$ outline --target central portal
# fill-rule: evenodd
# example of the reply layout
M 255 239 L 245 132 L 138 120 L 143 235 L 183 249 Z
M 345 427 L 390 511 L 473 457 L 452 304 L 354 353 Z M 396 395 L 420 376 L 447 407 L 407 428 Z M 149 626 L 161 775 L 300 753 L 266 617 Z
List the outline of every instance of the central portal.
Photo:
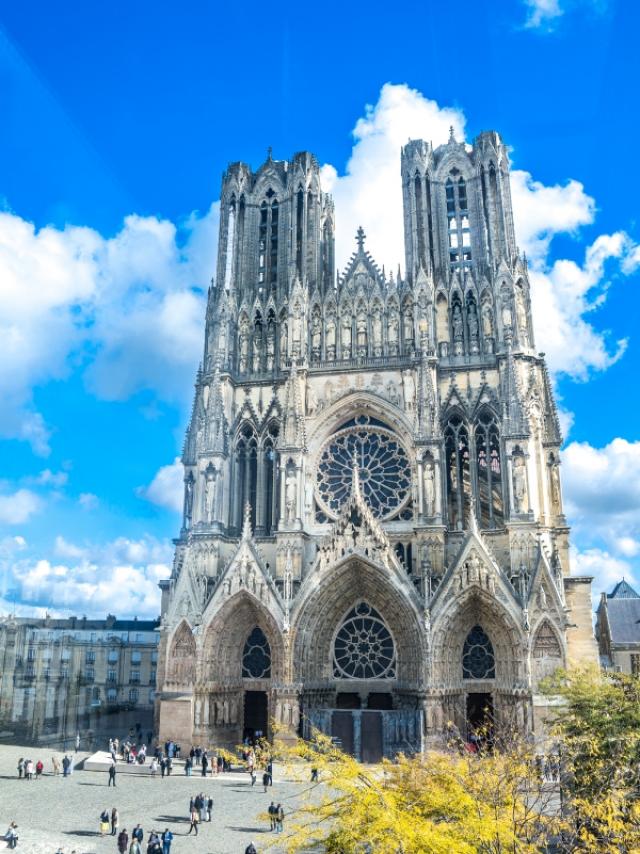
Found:
M 244 698 L 243 741 L 247 739 L 253 741 L 260 737 L 267 737 L 268 733 L 268 700 L 267 693 L 263 691 L 245 691 Z
M 466 714 L 468 735 L 481 731 L 485 736 L 489 736 L 493 725 L 494 718 L 492 696 L 490 693 L 467 693 L 466 710 Z

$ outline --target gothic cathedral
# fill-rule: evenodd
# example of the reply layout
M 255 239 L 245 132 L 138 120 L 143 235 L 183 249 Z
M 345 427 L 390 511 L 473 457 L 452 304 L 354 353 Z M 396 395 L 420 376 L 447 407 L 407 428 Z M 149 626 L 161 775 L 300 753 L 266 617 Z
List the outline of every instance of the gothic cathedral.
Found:
M 193 411 L 184 446 L 184 514 L 171 578 L 163 583 L 157 717 L 160 739 L 215 746 L 234 745 L 244 738 L 270 734 L 274 719 L 285 735 L 322 729 L 365 762 L 422 748 L 452 720 L 464 733 L 490 711 L 495 721 L 511 720 L 524 731 L 539 731 L 546 701 L 537 693 L 540 678 L 572 660 L 597 658 L 591 625 L 590 578 L 569 575 L 568 527 L 563 513 L 559 459 L 561 435 L 545 358 L 535 350 L 527 266 L 515 243 L 507 150 L 496 132 L 482 132 L 470 146 L 453 138 L 437 149 L 422 140 L 409 141 L 401 153 L 406 275 L 383 272 L 367 249 L 361 228 L 347 268 L 334 275 L 334 203 L 321 189 L 317 159 L 305 151 L 284 162 L 269 157 L 255 173 L 244 162 L 230 165 L 223 177 L 216 285 L 209 290 L 203 361 L 197 375 Z

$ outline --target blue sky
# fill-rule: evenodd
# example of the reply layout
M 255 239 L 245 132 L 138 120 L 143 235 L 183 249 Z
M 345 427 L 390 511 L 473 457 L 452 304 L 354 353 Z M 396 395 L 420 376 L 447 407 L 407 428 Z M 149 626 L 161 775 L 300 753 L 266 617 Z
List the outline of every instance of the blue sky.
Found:
M 574 571 L 595 573 L 595 592 L 623 575 L 640 582 L 640 452 L 636 384 L 640 360 L 638 332 L 640 263 L 636 162 L 639 10 L 622 0 L 506 0 L 493 3 L 441 3 L 299 6 L 291 13 L 259 4 L 163 3 L 4 4 L 0 16 L 0 401 L 0 608 L 152 615 L 158 611 L 157 580 L 168 573 L 178 524 L 180 451 L 203 334 L 203 293 L 213 272 L 220 177 L 228 161 L 242 159 L 257 167 L 271 144 L 277 158 L 310 148 L 324 165 L 323 178 L 337 200 L 338 255 L 345 260 L 360 221 L 369 235 L 368 248 L 381 264 L 401 263 L 399 146 L 411 135 L 443 142 L 450 123 L 469 140 L 482 129 L 497 129 L 512 149 L 514 207 L 520 244 L 530 259 L 538 345 L 548 353 L 563 413 L 566 439 L 563 463 L 565 501 L 574 530 Z

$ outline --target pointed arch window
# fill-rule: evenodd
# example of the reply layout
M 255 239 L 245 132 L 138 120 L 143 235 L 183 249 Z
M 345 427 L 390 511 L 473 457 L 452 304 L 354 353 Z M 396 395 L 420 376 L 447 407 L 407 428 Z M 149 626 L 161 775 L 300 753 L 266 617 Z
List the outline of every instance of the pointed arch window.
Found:
M 278 243 L 279 209 L 278 201 L 270 188 L 266 194 L 268 198 L 263 201 L 260 207 L 258 253 L 258 283 L 263 284 L 268 284 L 270 292 L 275 292 L 277 288 L 278 264 Z
M 244 510 L 247 501 L 251 506 L 251 525 L 255 528 L 256 517 L 257 471 L 257 442 L 255 434 L 251 427 L 247 424 L 240 434 L 236 446 L 236 466 L 238 503 L 236 509 L 236 527 L 241 528 Z
M 476 463 L 476 471 L 478 487 L 478 503 L 477 514 L 482 528 L 494 528 L 502 526 L 504 519 L 502 468 L 499 427 L 495 415 L 489 410 L 483 410 L 478 416 L 475 427 Z
M 481 680 L 495 678 L 495 658 L 492 644 L 488 636 L 480 625 L 475 625 L 469 633 L 464 643 L 462 659 L 463 678 Z
M 418 244 L 418 251 L 419 261 L 426 266 L 425 247 L 424 207 L 422 180 L 418 172 L 416 172 L 414 184 L 415 198 L 416 225 Z
M 452 268 L 464 268 L 469 266 L 472 259 L 469 217 L 469 209 L 466 182 L 457 169 L 453 168 L 445 184 L 445 192 L 447 212 L 449 249 L 449 259 Z
M 256 626 L 249 635 L 245 643 L 243 651 L 242 672 L 242 677 L 247 678 L 266 679 L 271 677 L 271 652 L 269 643 L 262 629 Z
M 460 415 L 453 413 L 447 421 L 444 432 L 445 438 L 447 497 L 449 525 L 453 530 L 462 530 L 466 525 L 469 513 L 471 491 L 470 482 L 469 451 L 469 436 L 467 427 Z
M 236 232 L 236 200 L 233 196 L 228 206 L 227 217 L 227 235 L 225 257 L 225 271 L 224 284 L 226 290 L 230 287 L 233 267 L 234 247 Z
M 299 275 L 302 279 L 302 256 L 303 246 L 304 224 L 304 206 L 305 196 L 303 188 L 300 186 L 296 195 L 296 264 Z
M 278 459 L 276 447 L 279 427 L 275 424 L 271 424 L 263 445 L 263 464 L 264 468 L 263 485 L 264 531 L 265 535 L 270 535 L 277 525 L 278 502 L 277 477 L 277 467 Z

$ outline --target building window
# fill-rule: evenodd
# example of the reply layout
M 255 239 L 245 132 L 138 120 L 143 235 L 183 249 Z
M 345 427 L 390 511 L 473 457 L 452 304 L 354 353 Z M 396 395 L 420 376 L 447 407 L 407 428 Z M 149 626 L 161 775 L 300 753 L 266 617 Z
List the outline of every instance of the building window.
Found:
M 471 260 L 471 248 L 468 205 L 466 182 L 457 169 L 453 168 L 445 185 L 445 193 L 447 213 L 450 263 L 452 267 L 465 267 Z
M 149 683 L 155 685 L 156 681 L 156 670 L 154 669 L 150 669 Z
M 134 664 L 139 664 L 141 661 L 141 652 L 139 651 L 132 651 L 131 656 L 131 663 Z
M 48 666 L 43 669 L 43 674 L 42 672 L 43 677 L 45 680 L 49 680 L 51 675 L 51 670 L 49 666 Z
M 113 688 L 109 688 L 107 691 L 107 698 L 108 702 L 112 703 L 116 702 L 117 696 L 117 689 Z
M 475 429 L 479 507 L 478 517 L 483 528 L 494 528 L 503 524 L 502 476 L 499 431 L 497 422 L 491 411 L 485 410 L 479 414 Z
M 140 683 L 140 671 L 138 670 L 131 670 L 130 675 L 130 683 Z
M 640 654 L 631 654 L 631 673 L 636 676 L 640 676 Z
M 35 669 L 33 664 L 27 664 L 26 668 L 25 669 L 25 677 L 28 678 L 34 678 L 35 676 Z
M 151 654 L 151 662 L 155 664 L 158 660 L 158 654 L 157 650 L 154 650 Z
M 60 675 L 61 679 L 68 679 L 69 677 L 69 668 L 64 666 L 60 668 Z
M 155 693 L 154 689 L 149 691 L 148 700 L 149 704 L 153 704 L 155 700 Z
M 118 660 L 118 651 L 116 650 L 110 650 L 108 654 L 108 662 L 111 663 L 116 663 Z
M 334 644 L 333 672 L 335 678 L 369 679 L 376 678 L 394 678 L 396 662 L 394 643 L 390 633 L 379 614 L 365 602 L 361 602 L 347 614 L 336 636 Z
M 467 637 L 464 644 L 462 662 L 464 679 L 475 679 L 479 680 L 495 678 L 495 660 L 493 647 L 489 638 L 479 624 L 472 628 Z
M 93 681 L 95 677 L 95 669 L 92 667 L 86 667 L 84 671 L 84 679 L 87 681 Z
M 116 670 L 108 670 L 107 673 L 107 681 L 111 683 L 113 683 L 117 682 L 117 674 Z
M 33 647 L 29 647 L 27 654 L 27 660 L 30 661 L 35 661 L 36 657 L 36 649 Z
M 455 530 L 463 530 L 468 519 L 470 496 L 471 495 L 469 469 L 469 443 L 467 427 L 459 415 L 453 414 L 449 419 L 445 428 L 446 472 L 448 511 L 450 527 Z
M 71 651 L 68 649 L 63 649 L 61 653 L 61 661 L 65 661 L 66 662 L 70 660 L 71 658 Z
M 131 688 L 129 691 L 129 702 L 132 703 L 137 703 L 139 698 L 139 693 L 137 688 Z
M 89 664 L 95 663 L 95 651 L 91 650 L 87 650 L 85 656 L 85 661 L 88 665 Z
M 267 639 L 263 632 L 259 627 L 255 627 L 247 639 L 244 645 L 242 675 L 245 678 L 271 678 L 271 658 L 270 647 Z

